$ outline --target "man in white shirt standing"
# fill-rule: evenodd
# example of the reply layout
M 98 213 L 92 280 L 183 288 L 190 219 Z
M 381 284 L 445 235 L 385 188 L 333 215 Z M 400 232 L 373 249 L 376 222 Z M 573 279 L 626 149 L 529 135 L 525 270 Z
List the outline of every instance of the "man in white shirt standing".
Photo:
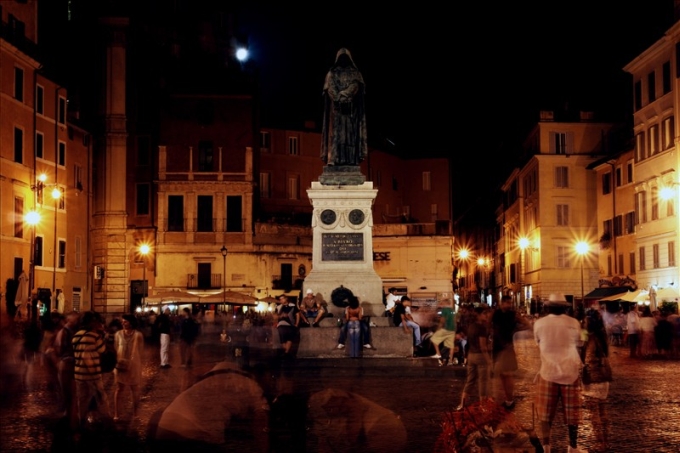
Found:
M 586 453 L 577 447 L 578 426 L 580 421 L 581 391 L 579 376 L 582 363 L 579 353 L 580 341 L 580 322 L 565 313 L 571 305 L 562 294 L 551 294 L 546 304 L 549 314 L 534 323 L 534 337 L 540 351 L 541 364 L 539 373 L 536 378 L 536 406 L 541 428 L 542 442 L 545 453 L 550 453 L 550 434 L 558 403 L 561 398 L 568 429 L 569 441 L 568 453 Z

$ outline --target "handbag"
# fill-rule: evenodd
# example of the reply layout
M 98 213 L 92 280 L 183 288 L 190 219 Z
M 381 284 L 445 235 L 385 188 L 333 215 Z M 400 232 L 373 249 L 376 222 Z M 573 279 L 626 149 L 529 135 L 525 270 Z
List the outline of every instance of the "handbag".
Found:
M 610 382 L 614 380 L 612 373 L 612 368 L 607 357 L 603 357 L 598 361 L 591 364 L 591 363 L 584 365 L 581 375 L 581 381 L 586 385 L 592 384 L 594 378 L 598 382 Z

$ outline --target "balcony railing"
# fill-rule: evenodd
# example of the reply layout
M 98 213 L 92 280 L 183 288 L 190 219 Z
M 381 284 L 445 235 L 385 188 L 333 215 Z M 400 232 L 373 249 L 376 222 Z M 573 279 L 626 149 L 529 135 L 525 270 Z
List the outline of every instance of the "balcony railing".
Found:
M 241 233 L 245 231 L 245 219 L 242 218 L 235 221 L 228 221 L 228 219 L 204 218 L 194 218 L 193 220 L 194 232 L 218 232 L 218 223 L 220 223 L 223 229 L 222 231 L 225 232 Z M 188 227 L 186 218 L 177 218 L 175 219 L 169 218 L 164 219 L 164 231 L 169 232 L 192 232 Z
M 218 289 L 222 287 L 222 281 L 223 274 L 218 274 L 212 273 L 208 275 L 191 274 L 187 274 L 187 289 Z

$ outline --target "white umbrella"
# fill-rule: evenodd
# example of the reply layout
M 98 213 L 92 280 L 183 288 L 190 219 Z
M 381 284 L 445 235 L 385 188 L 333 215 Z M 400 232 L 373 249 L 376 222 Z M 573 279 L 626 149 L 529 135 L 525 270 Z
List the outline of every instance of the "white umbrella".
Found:
M 640 290 L 630 291 L 602 298 L 601 301 L 618 301 L 616 300 L 631 302 L 640 302 L 645 300 L 648 296 L 648 291 L 643 289 L 638 289 Z
M 667 287 L 656 290 L 656 296 L 657 300 L 674 300 L 680 298 L 680 292 L 678 288 L 672 287 Z

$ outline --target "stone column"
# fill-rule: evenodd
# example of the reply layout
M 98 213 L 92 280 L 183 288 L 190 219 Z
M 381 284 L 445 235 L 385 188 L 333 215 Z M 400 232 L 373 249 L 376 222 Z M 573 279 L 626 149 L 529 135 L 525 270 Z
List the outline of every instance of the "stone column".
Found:
M 129 311 L 129 249 L 132 243 L 127 232 L 127 205 L 126 189 L 127 167 L 126 90 L 126 36 L 129 20 L 125 18 L 101 18 L 102 31 L 107 38 L 105 53 L 106 57 L 103 70 L 104 83 L 103 104 L 102 109 L 103 135 L 99 145 L 97 183 L 98 191 L 95 207 L 93 238 L 93 252 L 94 264 L 104 267 L 104 278 L 95 282 L 92 309 L 104 313 L 119 313 Z

